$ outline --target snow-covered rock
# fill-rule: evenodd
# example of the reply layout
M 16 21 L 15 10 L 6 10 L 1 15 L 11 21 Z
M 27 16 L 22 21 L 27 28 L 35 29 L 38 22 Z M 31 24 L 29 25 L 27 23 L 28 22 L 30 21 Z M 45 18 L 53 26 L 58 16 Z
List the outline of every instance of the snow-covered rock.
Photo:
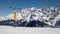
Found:
M 57 7 L 44 8 L 38 9 L 34 7 L 31 8 L 27 9 L 20 10 L 22 11 L 18 13 L 17 12 L 17 17 L 16 21 L 21 20 L 23 20 L 23 23 L 25 21 L 29 22 L 33 20 L 37 20 L 45 23 L 50 25 L 54 24 L 53 20 L 54 22 L 54 19 L 57 21 L 55 18 L 56 17 L 59 15 L 60 15 L 60 9 Z M 13 19 L 14 21 L 13 14 L 9 14 L 9 15 L 4 17 L 0 17 L 0 21 L 6 20 L 11 19 L 9 20 Z

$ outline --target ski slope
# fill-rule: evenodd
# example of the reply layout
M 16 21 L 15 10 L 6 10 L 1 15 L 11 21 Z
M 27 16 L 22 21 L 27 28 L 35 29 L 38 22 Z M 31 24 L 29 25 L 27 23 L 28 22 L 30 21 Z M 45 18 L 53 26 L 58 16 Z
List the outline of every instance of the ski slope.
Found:
M 32 27 L 18 27 L 6 26 L 0 26 L 0 34 L 60 34 L 60 28 L 44 28 L 34 27 L 30 28 Z

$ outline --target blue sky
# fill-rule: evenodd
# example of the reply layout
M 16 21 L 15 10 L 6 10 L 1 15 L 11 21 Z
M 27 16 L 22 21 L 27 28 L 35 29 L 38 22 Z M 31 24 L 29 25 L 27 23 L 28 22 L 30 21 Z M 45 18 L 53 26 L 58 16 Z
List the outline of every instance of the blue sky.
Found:
M 28 8 L 34 7 L 38 8 L 47 7 L 56 6 L 56 5 L 60 6 L 60 0 L 0 0 L 0 16 L 5 16 L 11 13 L 13 13 L 13 10 L 8 8 L 11 6 L 12 7 L 23 8 L 21 9 Z

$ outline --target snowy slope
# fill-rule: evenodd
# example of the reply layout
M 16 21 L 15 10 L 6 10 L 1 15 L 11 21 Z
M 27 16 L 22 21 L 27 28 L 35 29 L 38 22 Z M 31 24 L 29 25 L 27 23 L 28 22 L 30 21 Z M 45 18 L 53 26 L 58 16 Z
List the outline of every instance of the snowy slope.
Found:
M 60 8 L 58 7 L 54 7 L 46 8 L 42 8 L 38 9 L 34 7 L 31 8 L 27 9 L 20 10 L 22 11 L 18 13 L 17 12 L 17 17 L 16 21 L 21 20 L 22 20 L 22 22 L 26 21 L 29 22 L 33 20 L 37 20 L 43 22 L 47 24 L 55 26 L 54 25 L 56 24 L 53 24 L 57 22 L 53 22 L 54 20 L 58 21 L 54 18 L 57 17 L 59 14 L 60 16 Z M 11 14 L 9 15 L 4 17 L 0 17 L 0 21 L 6 20 L 11 19 L 9 20 L 13 19 L 14 21 L 13 14 Z
M 60 34 L 60 28 L 34 28 L 32 27 L 33 28 L 28 27 L 30 28 L 26 27 L 17 27 L 5 26 L 0 26 L 0 34 Z

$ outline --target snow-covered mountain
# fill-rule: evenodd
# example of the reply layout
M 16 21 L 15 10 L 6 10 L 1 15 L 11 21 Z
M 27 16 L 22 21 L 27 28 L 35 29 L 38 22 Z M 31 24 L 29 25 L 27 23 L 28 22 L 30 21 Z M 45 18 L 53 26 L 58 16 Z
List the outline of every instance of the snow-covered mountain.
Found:
M 60 18 L 59 14 L 60 16 L 60 8 L 59 7 L 55 7 L 45 8 L 47 7 L 38 9 L 34 7 L 30 8 L 29 8 L 21 10 L 18 14 L 17 12 L 17 17 L 16 21 L 21 20 L 21 22 L 28 21 L 26 22 L 34 21 L 32 20 L 43 22 L 49 25 L 50 25 L 54 26 L 57 21 L 60 20 L 59 16 Z M 14 20 L 13 15 L 14 14 L 9 14 L 9 15 L 4 17 L 0 17 L 0 21 L 2 21 L 10 19 L 10 20 Z M 57 20 L 56 21 L 56 19 L 57 19 Z

